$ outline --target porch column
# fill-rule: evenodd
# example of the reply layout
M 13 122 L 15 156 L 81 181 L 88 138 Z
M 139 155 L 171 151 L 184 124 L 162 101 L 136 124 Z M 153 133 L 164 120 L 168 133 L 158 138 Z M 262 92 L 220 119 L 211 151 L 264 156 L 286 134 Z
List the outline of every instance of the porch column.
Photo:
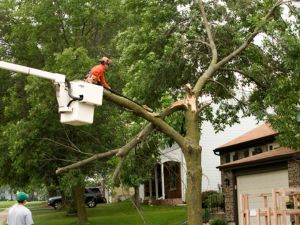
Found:
M 150 177 L 149 184 L 149 204 L 153 203 L 152 202 L 152 181 Z
M 162 190 L 162 199 L 165 199 L 165 192 L 164 177 L 164 165 L 165 164 L 161 163 L 161 176 Z
M 157 169 L 157 165 L 155 165 L 155 189 L 156 199 L 158 199 L 158 180 Z

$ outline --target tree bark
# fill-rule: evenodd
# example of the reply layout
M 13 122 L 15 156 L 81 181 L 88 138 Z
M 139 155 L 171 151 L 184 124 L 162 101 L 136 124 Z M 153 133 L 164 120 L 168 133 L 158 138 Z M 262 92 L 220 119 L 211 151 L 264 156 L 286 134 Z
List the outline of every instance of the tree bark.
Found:
M 202 181 L 201 154 L 200 146 L 197 147 L 199 148 L 194 149 L 190 149 L 188 150 L 189 152 L 185 154 L 186 163 L 187 167 L 187 186 L 186 195 L 187 209 L 188 219 L 189 225 L 202 225 L 202 213 L 201 215 L 202 209 L 202 199 L 201 197 Z
M 84 188 L 82 187 L 75 187 L 74 190 L 74 197 L 75 205 L 77 213 L 78 220 L 79 224 L 83 224 L 87 222 L 88 220 L 87 215 L 84 198 Z
M 134 186 L 134 201 L 137 208 L 140 209 L 141 204 L 140 203 L 139 188 L 139 186 Z
M 195 107 L 189 107 L 185 114 L 186 126 L 187 133 L 185 138 L 186 142 L 185 146 L 181 147 L 185 157 L 187 169 L 187 181 L 186 200 L 187 204 L 188 224 L 191 225 L 202 225 L 202 198 L 201 194 L 202 186 L 202 178 L 201 155 L 201 146 L 199 145 L 200 139 L 200 132 L 198 120 L 198 112 L 192 109 Z M 194 104 L 198 105 L 197 104 L 196 98 Z

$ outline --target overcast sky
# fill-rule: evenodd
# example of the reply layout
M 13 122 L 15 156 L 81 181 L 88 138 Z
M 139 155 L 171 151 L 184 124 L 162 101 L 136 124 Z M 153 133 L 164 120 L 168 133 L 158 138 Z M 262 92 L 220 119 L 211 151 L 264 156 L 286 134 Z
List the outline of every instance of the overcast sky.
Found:
M 219 171 L 216 167 L 220 165 L 220 161 L 219 156 L 214 155 L 213 150 L 218 147 L 243 134 L 249 131 L 258 126 L 257 122 L 254 117 L 241 118 L 240 124 L 237 124 L 231 127 L 227 127 L 223 132 L 215 133 L 211 124 L 207 122 L 203 125 L 201 144 L 203 149 L 202 156 L 202 164 L 203 172 L 205 175 L 203 178 L 202 186 L 203 191 L 210 190 L 218 190 L 218 186 L 221 182 L 221 176 Z

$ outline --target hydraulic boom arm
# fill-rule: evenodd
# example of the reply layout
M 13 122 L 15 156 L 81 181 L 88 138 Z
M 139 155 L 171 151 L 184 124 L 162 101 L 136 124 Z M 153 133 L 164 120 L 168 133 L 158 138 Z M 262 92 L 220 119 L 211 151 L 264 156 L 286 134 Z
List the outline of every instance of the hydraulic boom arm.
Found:
M 28 67 L 2 61 L 0 61 L 0 69 L 4 69 L 10 71 L 31 75 L 46 79 L 53 80 L 55 84 L 56 88 L 56 96 L 58 103 L 58 111 L 61 116 L 61 122 L 67 124 L 71 125 L 76 126 L 93 123 L 94 107 L 98 105 L 102 105 L 103 91 L 103 87 L 95 85 L 81 81 L 73 81 L 69 82 L 63 74 L 49 72 Z
M 31 75 L 43 78 L 52 80 L 58 83 L 65 82 L 65 75 L 56 73 L 52 73 L 36 69 L 28 67 L 15 64 L 9 63 L 2 61 L 0 61 L 0 68 L 7 70 L 21 73 L 29 75 Z

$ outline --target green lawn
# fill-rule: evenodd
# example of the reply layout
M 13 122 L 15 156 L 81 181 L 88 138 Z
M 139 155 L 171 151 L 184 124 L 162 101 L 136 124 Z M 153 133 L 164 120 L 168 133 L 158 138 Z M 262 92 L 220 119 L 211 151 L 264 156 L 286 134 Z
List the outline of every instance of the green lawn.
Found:
M 17 203 L 15 202 L 17 201 L 0 201 L 0 212 L 4 210 L 6 208 L 8 208 Z M 35 201 L 27 203 L 26 207 L 27 206 L 30 207 L 39 207 L 46 204 L 45 202 L 33 202 Z
M 139 214 L 135 209 L 130 202 L 122 202 L 124 203 L 104 204 L 99 205 L 95 208 L 87 209 L 89 220 L 88 225 L 156 225 L 179 225 L 185 220 L 186 216 L 186 207 L 155 206 L 142 206 L 142 213 L 144 217 L 146 223 L 144 223 Z M 67 216 L 65 212 L 60 211 L 56 211 L 52 208 L 40 207 L 32 206 L 34 207 L 30 207 L 33 213 L 33 218 L 36 225 L 72 225 L 77 224 L 77 218 L 73 216 Z

